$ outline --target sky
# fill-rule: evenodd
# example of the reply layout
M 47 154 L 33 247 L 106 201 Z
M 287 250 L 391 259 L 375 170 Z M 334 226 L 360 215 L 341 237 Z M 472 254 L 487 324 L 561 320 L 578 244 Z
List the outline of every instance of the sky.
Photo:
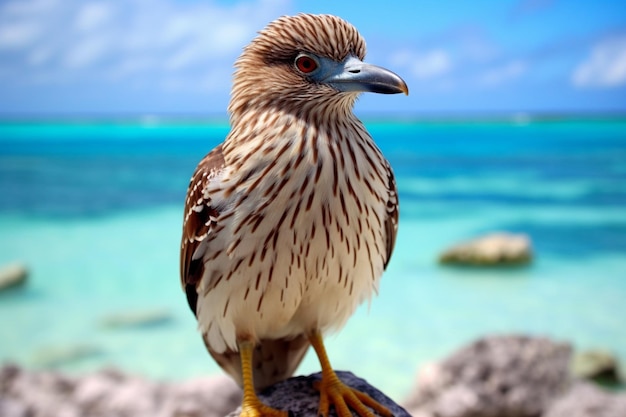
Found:
M 284 0 L 121 0 L 117 1 L 43 0 L 0 0 L 0 116 L 81 115 L 172 115 L 225 116 L 234 63 L 244 46 L 269 22 L 282 15 L 292 15 L 300 12 L 337 14 L 357 27 L 368 43 L 367 61 L 390 69 L 402 76 L 410 87 L 409 97 L 364 94 L 356 105 L 358 112 L 387 115 L 422 115 L 520 113 L 626 113 L 626 3 L 622 0 L 515 0 L 424 0 L 339 2 Z

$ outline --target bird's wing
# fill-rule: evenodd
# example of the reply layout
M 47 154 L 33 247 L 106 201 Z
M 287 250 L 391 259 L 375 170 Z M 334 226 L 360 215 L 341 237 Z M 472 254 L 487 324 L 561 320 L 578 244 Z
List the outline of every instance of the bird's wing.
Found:
M 205 191 L 210 183 L 217 180 L 224 168 L 224 161 L 221 144 L 208 153 L 198 165 L 189 185 L 184 211 L 183 232 L 181 246 L 180 269 L 182 285 L 186 293 L 188 302 L 192 312 L 196 314 L 196 306 L 198 298 L 197 287 L 204 273 L 204 266 L 203 257 L 196 254 L 198 248 L 210 235 L 214 231 L 219 213 L 218 209 L 211 199 L 210 195 Z
M 386 257 L 384 267 L 386 268 L 388 264 L 395 245 L 398 226 L 399 209 L 399 205 L 397 189 L 395 178 L 392 170 L 388 162 L 386 163 L 388 178 L 388 190 L 389 194 L 387 202 L 387 217 L 385 221 L 386 237 Z
M 201 245 L 211 239 L 211 233 L 216 233 L 219 227 L 216 221 L 219 216 L 219 206 L 205 190 L 211 182 L 220 180 L 225 165 L 221 146 L 218 146 L 200 162 L 191 180 L 186 200 L 180 263 L 182 285 L 186 293 L 189 305 L 193 313 L 197 315 L 197 306 L 198 298 L 197 287 L 204 274 L 203 250 Z M 259 389 L 268 386 L 291 376 L 302 360 L 309 346 L 308 339 L 302 335 L 295 338 L 287 339 L 262 340 L 257 344 L 253 359 L 255 386 Z M 239 352 L 228 349 L 224 352 L 218 353 L 212 350 L 204 336 L 204 340 L 209 352 L 220 366 L 241 385 L 241 364 Z

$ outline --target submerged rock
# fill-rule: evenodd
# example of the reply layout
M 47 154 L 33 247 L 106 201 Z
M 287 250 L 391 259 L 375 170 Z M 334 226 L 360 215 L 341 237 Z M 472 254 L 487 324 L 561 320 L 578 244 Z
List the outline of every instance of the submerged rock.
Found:
M 36 365 L 46 367 L 55 367 L 100 355 L 103 353 L 101 349 L 94 345 L 90 345 L 78 344 L 80 345 L 75 345 L 55 347 L 49 347 L 43 348 L 35 352 L 32 359 Z
M 118 312 L 104 317 L 100 321 L 101 326 L 110 328 L 141 327 L 148 327 L 162 325 L 174 320 L 170 311 L 166 309 L 156 308 L 154 309 Z
M 0 268 L 0 291 L 21 286 L 25 284 L 28 276 L 28 270 L 25 265 L 18 263 L 13 263 Z
M 532 249 L 530 240 L 528 236 L 524 234 L 513 234 L 501 232 L 490 234 L 465 242 L 456 245 L 444 251 L 439 257 L 439 262 L 443 264 L 448 264 L 482 266 L 492 266 L 519 265 L 531 262 L 532 258 Z

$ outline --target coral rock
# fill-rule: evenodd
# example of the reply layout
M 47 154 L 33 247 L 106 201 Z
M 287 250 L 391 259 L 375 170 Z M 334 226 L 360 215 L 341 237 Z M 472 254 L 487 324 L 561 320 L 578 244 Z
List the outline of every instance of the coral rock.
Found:
M 446 264 L 484 266 L 518 265 L 529 263 L 532 259 L 532 251 L 530 239 L 527 235 L 521 234 L 499 233 L 493 233 L 453 246 L 442 253 L 439 257 L 439 263 Z

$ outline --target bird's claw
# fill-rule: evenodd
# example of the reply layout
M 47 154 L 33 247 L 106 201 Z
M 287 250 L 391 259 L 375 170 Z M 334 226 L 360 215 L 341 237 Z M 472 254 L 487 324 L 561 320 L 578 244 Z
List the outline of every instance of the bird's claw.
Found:
M 242 406 L 242 410 L 239 417 L 293 417 L 293 413 L 286 411 L 275 409 L 264 404 L 259 401 L 258 404 L 249 405 L 251 404 Z
M 376 417 L 376 415 L 384 417 L 393 417 L 393 414 L 385 407 L 366 394 L 350 387 L 346 385 L 335 376 L 334 378 L 323 379 L 314 383 L 314 387 L 320 392 L 320 401 L 318 411 L 318 417 L 329 417 L 330 404 L 333 404 L 338 417 L 353 417 L 351 409 L 355 411 L 360 417 Z

